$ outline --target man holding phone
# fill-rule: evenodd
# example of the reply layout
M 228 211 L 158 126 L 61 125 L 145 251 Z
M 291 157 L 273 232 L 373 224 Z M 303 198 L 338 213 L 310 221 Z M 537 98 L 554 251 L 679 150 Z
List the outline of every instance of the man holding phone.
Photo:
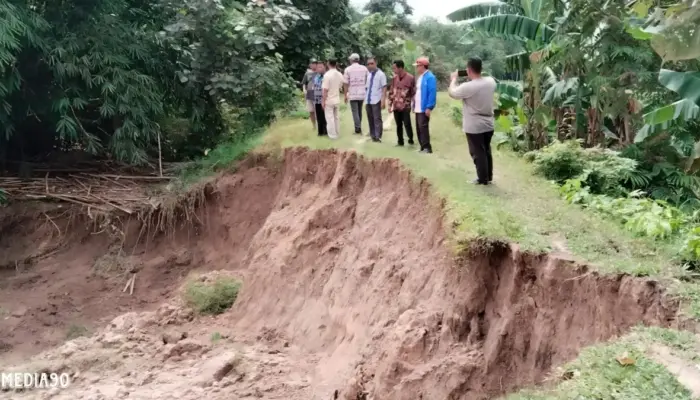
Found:
M 450 97 L 462 101 L 462 129 L 467 136 L 467 141 L 469 145 L 469 151 L 476 167 L 476 174 L 477 178 L 473 183 L 480 185 L 489 185 L 493 180 L 493 158 L 491 154 L 491 138 L 493 138 L 494 123 L 493 112 L 493 97 L 496 91 L 496 81 L 490 77 L 481 77 L 482 64 L 480 58 L 469 58 L 466 71 L 455 71 L 452 75 L 449 91 Z M 457 86 L 457 77 L 467 75 L 470 81 Z
M 469 150 L 475 164 L 477 175 L 477 179 L 473 181 L 474 184 L 487 185 L 493 181 L 493 162 L 491 148 L 491 142 L 494 132 L 494 98 L 496 87 L 496 81 L 490 77 L 482 77 L 482 61 L 478 58 L 469 58 L 466 71 L 455 71 L 451 76 L 451 81 L 448 92 L 453 99 L 463 100 L 463 130 L 468 140 Z M 469 76 L 468 82 L 457 85 L 458 76 Z

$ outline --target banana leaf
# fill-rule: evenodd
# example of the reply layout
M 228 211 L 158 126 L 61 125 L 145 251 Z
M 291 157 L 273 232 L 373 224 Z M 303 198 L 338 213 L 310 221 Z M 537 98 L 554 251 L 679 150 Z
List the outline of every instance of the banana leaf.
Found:
M 659 73 L 659 82 L 667 88 L 679 94 L 684 99 L 690 100 L 697 105 L 700 105 L 700 72 L 679 72 L 665 69 L 661 69 Z
M 520 6 L 517 1 L 506 2 L 498 1 L 489 1 L 475 4 L 464 7 L 449 14 L 447 17 L 450 21 L 455 22 L 464 21 L 496 15 L 507 14 L 522 14 L 524 10 Z
M 478 32 L 486 36 L 500 38 L 510 40 L 531 41 L 539 45 L 545 45 L 549 43 L 556 33 L 554 29 L 534 19 L 519 15 L 497 15 L 476 19 L 468 23 L 473 31 Z
M 700 106 L 687 99 L 683 99 L 674 103 L 658 108 L 644 115 L 644 119 L 645 125 L 637 133 L 635 137 L 635 142 L 638 143 L 643 141 L 653 134 L 667 130 L 673 125 L 677 123 L 697 119 L 700 115 Z

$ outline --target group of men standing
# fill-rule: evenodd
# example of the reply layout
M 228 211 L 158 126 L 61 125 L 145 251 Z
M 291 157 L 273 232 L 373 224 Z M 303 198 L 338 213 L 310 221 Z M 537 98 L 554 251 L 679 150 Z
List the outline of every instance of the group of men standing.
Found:
M 437 79 L 429 69 L 429 60 L 423 56 L 414 63 L 417 73 L 415 77 L 406 71 L 403 60 L 395 60 L 392 65 L 394 75 L 390 85 L 385 74 L 378 66 L 376 58 L 368 58 L 365 65 L 360 64 L 359 54 L 352 54 L 349 58 L 350 65 L 341 74 L 337 69 L 337 61 L 328 60 L 328 70 L 324 63 L 313 60 L 302 81 L 307 106 L 312 124 L 320 136 L 327 136 L 333 140 L 339 137 L 339 120 L 340 88 L 344 89 L 345 103 L 349 103 L 352 112 L 355 134 L 362 135 L 363 106 L 368 119 L 369 135 L 373 142 L 381 142 L 383 135 L 383 120 L 382 111 L 388 107 L 396 123 L 398 146 L 404 146 L 404 129 L 409 145 L 414 145 L 411 112 L 415 113 L 415 123 L 421 153 L 432 153 L 429 126 L 431 112 L 436 107 L 437 93 Z
M 364 105 L 369 124 L 369 135 L 374 142 L 381 142 L 383 134 L 382 110 L 388 107 L 396 123 L 398 146 L 404 146 L 404 128 L 409 145 L 414 145 L 411 113 L 415 113 L 415 123 L 421 153 L 433 153 L 430 141 L 430 119 L 437 100 L 437 80 L 430 70 L 430 63 L 427 57 L 419 57 L 414 64 L 416 71 L 415 77 L 406 71 L 403 60 L 397 60 L 392 63 L 393 77 L 390 84 L 374 58 L 367 59 L 366 66 L 361 65 L 359 55 L 353 53 L 349 58 L 350 65 L 342 73 L 337 70 L 337 62 L 333 60 L 328 61 L 328 72 L 325 64 L 313 60 L 302 81 L 307 103 L 307 109 L 311 115 L 311 121 L 320 136 L 326 135 L 332 139 L 337 139 L 339 134 L 339 119 L 340 91 L 344 88 L 345 102 L 350 104 L 356 134 L 360 135 Z M 452 75 L 448 93 L 454 99 L 461 100 L 463 104 L 463 131 L 466 135 L 470 154 L 476 167 L 477 177 L 472 183 L 482 185 L 492 184 L 493 178 L 493 160 L 491 150 L 491 142 L 494 132 L 494 96 L 497 85 L 493 78 L 482 75 L 482 61 L 471 57 L 463 74 L 456 70 Z M 467 82 L 456 84 L 460 76 L 469 77 Z

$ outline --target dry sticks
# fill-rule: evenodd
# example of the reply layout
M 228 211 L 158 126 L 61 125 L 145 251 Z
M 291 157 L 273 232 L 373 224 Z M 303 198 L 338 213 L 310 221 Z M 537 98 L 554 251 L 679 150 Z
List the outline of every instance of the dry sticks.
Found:
M 136 276 L 135 272 L 127 281 L 125 286 L 122 292 L 125 293 L 127 290 L 128 288 L 130 296 L 131 295 L 133 295 L 134 288 Z
M 51 177 L 48 172 L 43 178 L 24 179 L 13 177 L 0 177 L 0 185 L 10 198 L 60 201 L 76 204 L 105 212 L 116 211 L 131 214 L 145 207 L 152 207 L 152 203 L 144 187 L 167 182 L 173 177 L 83 173 L 78 173 Z

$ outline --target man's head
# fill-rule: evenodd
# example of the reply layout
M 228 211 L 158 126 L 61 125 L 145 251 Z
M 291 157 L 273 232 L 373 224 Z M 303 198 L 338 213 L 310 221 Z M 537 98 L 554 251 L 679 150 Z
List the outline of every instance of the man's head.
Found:
M 357 53 L 352 53 L 348 59 L 351 63 L 358 63 L 360 59 L 360 57 Z
M 477 57 L 473 57 L 468 60 L 467 65 L 467 74 L 470 79 L 478 78 L 481 76 L 482 68 L 482 60 Z
M 326 69 L 325 64 L 322 62 L 317 62 L 316 65 L 315 71 L 322 74 L 325 73 Z
M 331 60 L 328 60 L 328 67 L 331 69 L 336 69 L 337 67 L 337 60 L 333 59 L 329 59 Z
M 372 57 L 367 59 L 367 67 L 369 71 L 374 71 L 378 68 L 377 67 L 376 59 Z
M 405 65 L 403 60 L 395 60 L 392 65 L 392 69 L 394 73 L 394 74 L 399 75 L 403 73 L 404 71 Z
M 309 68 L 309 69 L 314 70 L 316 70 L 317 65 L 317 61 L 313 59 L 310 61 Z
M 429 69 L 429 59 L 426 57 L 419 57 L 414 64 L 415 65 L 417 74 L 422 74 Z

